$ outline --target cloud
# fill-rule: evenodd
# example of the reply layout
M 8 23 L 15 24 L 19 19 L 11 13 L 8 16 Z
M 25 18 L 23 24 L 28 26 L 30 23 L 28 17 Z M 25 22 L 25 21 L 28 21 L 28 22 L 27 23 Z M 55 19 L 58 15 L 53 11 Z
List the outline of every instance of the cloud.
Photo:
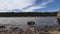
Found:
M 52 0 L 43 0 L 42 2 L 37 5 L 34 5 L 29 8 L 28 8 L 23 11 L 27 12 L 30 11 L 31 12 L 35 10 L 35 9 L 39 9 L 46 8 L 46 5 L 54 1 Z
M 54 0 L 44 0 L 40 3 L 37 4 L 39 5 L 33 5 L 35 4 L 37 0 L 0 0 L 0 12 L 3 12 L 1 11 L 6 12 L 7 11 L 8 13 L 9 9 L 11 11 L 15 9 L 18 9 L 22 11 L 23 12 L 31 12 L 35 10 L 33 9 L 37 9 L 46 8 L 46 5 L 52 2 Z
M 33 5 L 35 0 L 0 0 L 0 10 L 9 10 L 18 9 L 22 10 L 23 8 L 28 6 Z
M 48 1 L 43 1 L 40 5 L 40 6 L 44 6 L 54 1 L 52 0 L 46 0 Z

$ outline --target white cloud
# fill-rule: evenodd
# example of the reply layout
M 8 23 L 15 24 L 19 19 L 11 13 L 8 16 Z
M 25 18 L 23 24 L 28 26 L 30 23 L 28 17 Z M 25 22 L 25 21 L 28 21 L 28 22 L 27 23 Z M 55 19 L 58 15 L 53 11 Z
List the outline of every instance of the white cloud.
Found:
M 14 9 L 18 9 L 22 10 L 23 8 L 28 6 L 33 5 L 35 0 L 0 0 L 0 10 L 9 10 Z
M 44 6 L 33 6 L 27 9 L 23 10 L 23 12 L 32 12 L 34 9 L 45 8 Z
M 48 1 L 43 1 L 40 5 L 40 6 L 44 6 L 54 1 L 52 0 L 46 0 Z
M 45 1 L 47 0 L 43 0 L 43 2 L 36 6 L 33 6 L 23 11 L 29 12 L 27 11 L 31 11 L 31 12 L 35 10 L 33 9 L 39 9 L 46 8 L 46 5 L 54 1 L 53 0 L 49 0 Z
M 42 9 L 40 8 L 45 8 L 47 4 L 52 2 L 52 0 L 46 0 L 48 1 L 44 0 L 43 1 L 43 2 L 38 5 L 34 5 L 35 2 L 36 4 L 36 0 L 0 0 L 0 10 L 2 10 L 4 11 L 2 12 L 7 12 L 5 11 L 4 10 L 8 10 L 19 9 L 24 12 L 31 12 L 35 9 L 40 9 L 38 8 Z M 30 6 L 32 7 L 26 8 L 28 9 L 23 9 L 23 8 Z M 0 11 L 1 13 L 2 11 Z M 34 6 L 32 6 L 32 5 L 33 5 Z

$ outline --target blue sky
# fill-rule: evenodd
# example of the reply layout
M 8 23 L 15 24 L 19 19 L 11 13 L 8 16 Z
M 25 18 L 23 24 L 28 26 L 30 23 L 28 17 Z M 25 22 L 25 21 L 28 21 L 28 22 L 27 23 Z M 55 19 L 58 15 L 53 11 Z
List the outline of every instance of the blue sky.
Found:
M 0 0 L 0 12 L 13 12 L 11 11 L 18 12 L 49 12 L 58 11 L 60 8 L 60 0 Z
M 46 5 L 46 8 L 39 9 L 35 10 L 39 12 L 40 11 L 46 12 L 45 11 L 51 12 L 50 11 L 52 12 L 53 11 L 58 11 L 60 8 L 60 0 L 53 0 L 53 2 Z

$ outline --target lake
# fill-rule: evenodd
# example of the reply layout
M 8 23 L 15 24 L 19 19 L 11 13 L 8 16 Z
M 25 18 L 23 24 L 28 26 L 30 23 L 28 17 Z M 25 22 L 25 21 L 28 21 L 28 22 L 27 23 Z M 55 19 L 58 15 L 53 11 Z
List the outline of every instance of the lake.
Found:
M 58 25 L 57 20 L 57 18 L 55 17 L 0 17 L 0 24 L 5 24 L 16 25 L 20 25 L 17 27 L 25 28 L 29 27 L 29 25 L 27 24 L 30 20 L 31 21 L 35 22 L 35 26 L 39 27 L 37 26 L 48 25 L 49 26 Z M 14 26 L 12 27 L 16 27 L 17 26 Z M 10 27 L 9 25 L 8 27 Z
M 45 24 L 50 25 L 57 24 L 57 18 L 55 17 L 0 17 L 0 24 L 18 24 L 27 25 L 28 20 L 29 21 L 33 21 L 37 24 L 35 25 L 40 25 L 44 24 L 47 25 Z

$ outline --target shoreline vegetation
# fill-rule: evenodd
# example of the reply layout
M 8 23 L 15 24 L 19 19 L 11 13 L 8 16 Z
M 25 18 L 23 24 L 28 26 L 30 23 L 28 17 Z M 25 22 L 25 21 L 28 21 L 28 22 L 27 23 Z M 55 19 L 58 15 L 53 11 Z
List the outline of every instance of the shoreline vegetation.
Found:
M 21 29 L 17 30 L 7 31 L 0 32 L 0 34 L 60 34 L 60 31 L 56 30 L 52 29 L 54 30 L 47 30 L 43 31 L 31 28 L 27 28 L 29 29 Z
M 46 17 L 57 16 L 57 13 L 59 12 L 0 12 L 0 17 Z

